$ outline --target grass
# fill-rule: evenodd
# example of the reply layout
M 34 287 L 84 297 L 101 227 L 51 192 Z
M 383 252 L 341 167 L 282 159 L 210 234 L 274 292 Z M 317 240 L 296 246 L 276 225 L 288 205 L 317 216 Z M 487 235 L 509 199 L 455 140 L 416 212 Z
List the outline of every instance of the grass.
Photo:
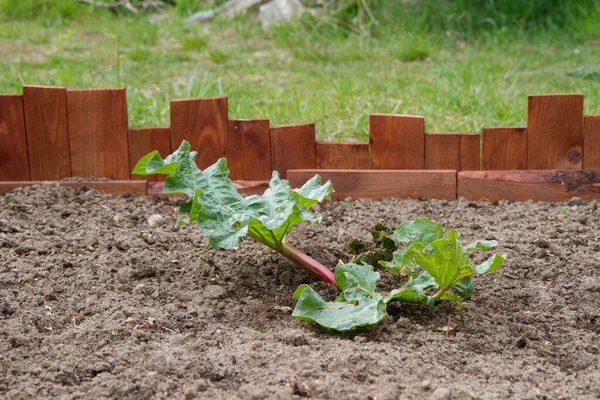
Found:
M 367 140 L 369 113 L 394 113 L 426 116 L 427 131 L 479 131 L 484 126 L 526 125 L 527 94 L 544 93 L 584 93 L 586 113 L 600 113 L 599 42 L 593 35 L 583 38 L 557 31 L 527 34 L 524 40 L 502 29 L 478 36 L 389 29 L 385 33 L 362 34 L 353 30 L 349 33 L 325 21 L 322 28 L 312 30 L 300 22 L 266 32 L 249 19 L 219 20 L 208 24 L 192 26 L 184 23 L 179 13 L 167 13 L 133 18 L 117 17 L 105 14 L 80 14 L 71 21 L 42 18 L 25 20 L 0 18 L 0 93 L 20 93 L 23 84 L 65 86 L 69 88 L 90 88 L 123 86 L 127 88 L 129 120 L 132 127 L 169 125 L 169 101 L 176 98 L 229 96 L 230 118 L 270 118 L 272 125 L 315 121 L 319 140 Z

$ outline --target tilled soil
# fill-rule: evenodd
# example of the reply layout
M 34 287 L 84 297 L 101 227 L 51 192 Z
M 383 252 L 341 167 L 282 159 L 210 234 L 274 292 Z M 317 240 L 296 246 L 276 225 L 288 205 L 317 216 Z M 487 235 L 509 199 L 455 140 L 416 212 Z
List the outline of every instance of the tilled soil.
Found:
M 347 262 L 346 244 L 352 238 L 364 239 L 375 222 L 395 225 L 416 217 L 428 217 L 460 231 L 466 243 L 473 239 L 498 239 L 498 251 L 507 255 L 505 268 L 476 280 L 476 293 L 461 312 L 446 303 L 431 308 L 415 305 L 392 305 L 389 317 L 378 326 L 341 336 L 290 317 L 295 287 L 313 280 L 279 255 L 248 240 L 237 251 L 210 250 L 206 236 L 193 226 L 175 229 L 176 203 L 151 197 L 112 197 L 93 190 L 62 188 L 46 185 L 17 190 L 0 196 L 0 398 L 164 399 L 423 399 L 600 399 L 600 209 L 597 203 L 482 203 L 428 200 L 349 201 L 321 205 L 324 224 L 299 226 L 289 241 L 324 264 L 333 267 L 339 259 Z M 151 228 L 146 219 L 155 213 L 164 217 L 164 224 Z M 334 289 L 316 283 L 317 290 L 329 298 L 336 296 Z M 394 278 L 386 277 L 381 286 L 389 286 Z M 450 321 L 451 331 L 442 330 Z

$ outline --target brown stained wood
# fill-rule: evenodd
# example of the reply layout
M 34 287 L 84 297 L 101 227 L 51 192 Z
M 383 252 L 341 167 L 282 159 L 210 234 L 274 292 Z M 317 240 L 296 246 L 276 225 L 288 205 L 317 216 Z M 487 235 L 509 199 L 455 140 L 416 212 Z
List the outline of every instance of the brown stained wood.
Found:
M 235 181 L 234 184 L 238 192 L 243 195 L 262 195 L 269 186 L 269 181 Z M 148 194 L 155 196 L 173 198 L 187 198 L 187 196 L 180 194 L 164 194 L 163 192 L 164 182 L 148 182 Z
M 370 119 L 370 145 L 371 169 L 425 169 L 425 162 L 424 117 L 416 116 L 393 115 L 383 114 L 371 114 Z
M 524 170 L 520 171 L 472 171 L 458 172 L 458 197 L 463 197 L 468 200 L 486 200 L 491 201 L 500 200 L 525 201 L 529 200 L 551 202 L 558 202 L 567 201 L 574 197 L 579 197 L 585 199 L 600 199 L 600 170 Z
M 197 151 L 196 163 L 200 169 L 204 169 L 213 164 L 219 159 L 227 156 L 228 101 L 227 97 L 180 100 L 171 101 L 170 107 L 171 125 L 171 146 L 173 150 L 177 150 L 184 139 L 189 142 L 193 151 Z
M 25 116 L 31 176 L 31 180 L 56 180 L 71 176 L 72 172 L 71 166 L 67 116 L 67 89 L 62 87 L 23 86 Z
M 23 99 L 22 95 L 0 95 L 0 181 L 25 180 L 30 180 L 30 175 L 24 114 Z
M 254 181 L 269 180 L 271 176 L 270 124 L 268 119 L 254 119 L 252 120 L 230 120 L 228 125 L 227 148 L 227 157 L 231 180 L 245 180 Z
M 97 89 L 93 90 L 67 90 L 67 109 L 72 175 L 86 177 L 90 176 L 105 177 L 113 179 L 129 179 L 128 127 L 125 89 Z
M 567 95 L 536 95 L 528 97 L 528 121 L 527 168 L 532 170 L 557 169 L 581 169 L 583 156 L 582 152 L 583 120 L 583 95 L 577 94 Z
M 428 170 L 437 170 L 441 169 L 460 170 L 460 137 L 454 133 L 431 133 L 429 132 L 425 134 L 425 157 L 426 163 L 425 168 Z
M 75 188 L 84 187 L 100 190 L 111 195 L 120 195 L 129 194 L 139 196 L 147 194 L 147 181 L 88 181 L 82 180 L 84 181 L 73 181 L 69 182 L 59 181 L 42 181 L 0 182 L 0 193 L 2 193 L 13 190 L 20 187 L 24 187 L 42 184 L 45 185 L 52 185 Z
M 315 170 L 288 170 L 288 178 L 292 187 L 300 187 L 316 174 L 320 175 L 323 181 L 331 180 L 335 191 L 331 197 L 335 200 L 344 199 L 348 197 L 355 199 L 406 198 L 415 198 L 424 197 L 440 199 L 456 199 L 456 171 L 398 170 Z
M 151 128 L 128 129 L 129 156 L 129 171 L 132 171 L 139 160 L 146 155 L 154 150 L 158 150 L 159 154 L 164 158 L 171 154 L 170 127 L 157 127 Z M 130 174 L 130 180 L 163 181 L 167 176 L 162 174 L 145 176 Z
M 483 128 L 482 133 L 482 170 L 522 170 L 527 168 L 527 128 L 523 127 L 499 127 L 497 128 Z
M 270 128 L 271 140 L 271 155 L 272 169 L 279 172 L 281 177 L 285 178 L 287 169 L 310 169 L 316 167 L 315 144 L 315 127 L 313 123 L 308 124 L 303 124 L 274 127 Z
M 584 139 L 583 162 L 583 169 L 600 169 L 600 115 L 590 115 L 584 117 Z
M 369 169 L 369 144 L 362 142 L 316 142 L 316 169 Z
M 480 137 L 479 133 L 467 132 L 451 132 L 447 133 L 433 132 L 427 132 L 425 135 L 425 161 L 427 170 L 447 169 L 458 170 L 480 170 Z

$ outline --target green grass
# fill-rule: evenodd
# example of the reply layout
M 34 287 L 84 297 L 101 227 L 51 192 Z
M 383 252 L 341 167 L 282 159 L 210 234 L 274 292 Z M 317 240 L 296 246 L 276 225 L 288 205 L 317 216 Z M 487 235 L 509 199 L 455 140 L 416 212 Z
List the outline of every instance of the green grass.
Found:
M 26 19 L 0 18 L 0 93 L 20 93 L 22 84 L 65 86 L 69 88 L 127 87 L 130 125 L 134 127 L 169 125 L 169 101 L 176 98 L 229 96 L 230 118 L 270 118 L 272 125 L 305 122 L 316 122 L 318 139 L 363 140 L 368 139 L 368 117 L 371 112 L 425 115 L 427 131 L 478 131 L 484 126 L 525 125 L 528 95 L 539 93 L 584 93 L 586 113 L 600 113 L 600 82 L 598 78 L 599 42 L 592 25 L 585 34 L 569 34 L 560 29 L 528 33 L 521 39 L 522 32 L 499 28 L 479 35 L 474 27 L 464 33 L 435 31 L 431 29 L 409 29 L 395 25 L 383 26 L 344 26 L 324 17 L 314 29 L 305 20 L 265 32 L 249 19 L 220 20 L 204 25 L 191 26 L 184 23 L 179 13 L 171 12 L 133 18 L 118 17 L 104 13 L 82 13 L 71 16 L 69 21 L 45 16 Z

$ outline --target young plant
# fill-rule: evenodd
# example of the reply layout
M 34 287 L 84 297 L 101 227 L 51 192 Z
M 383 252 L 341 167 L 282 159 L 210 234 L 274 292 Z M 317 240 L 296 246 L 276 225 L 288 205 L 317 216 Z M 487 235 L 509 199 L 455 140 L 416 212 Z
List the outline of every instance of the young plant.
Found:
M 202 172 L 195 163 L 196 152 L 190 152 L 190 143 L 183 141 L 178 150 L 163 160 L 156 150 L 141 159 L 132 172 L 139 175 L 164 174 L 168 175 L 162 192 L 170 194 L 187 194 L 189 201 L 182 203 L 179 210 L 178 225 L 185 223 L 195 222 L 199 228 L 209 236 L 209 242 L 212 247 L 227 249 L 238 248 L 242 237 L 248 236 L 278 252 L 320 280 L 336 286 L 334 273 L 318 262 L 294 247 L 288 242 L 287 235 L 296 224 L 302 222 L 320 223 L 322 217 L 309 210 L 313 205 L 324 200 L 329 200 L 333 189 L 331 183 L 321 184 L 321 178 L 317 175 L 299 189 L 291 189 L 288 181 L 280 179 L 277 172 L 273 172 L 269 187 L 262 196 L 255 195 L 244 197 L 238 193 L 234 184 L 230 179 L 226 159 L 222 158 Z
M 326 302 L 311 288 L 307 285 L 300 286 L 294 295 L 298 300 L 292 315 L 297 318 L 313 322 L 325 327 L 340 331 L 348 331 L 360 327 L 377 323 L 386 317 L 386 305 L 391 301 L 399 301 L 433 306 L 437 300 L 449 300 L 455 302 L 460 309 L 462 300 L 470 299 L 474 292 L 473 276 L 477 276 L 499 269 L 503 264 L 505 256 L 496 254 L 481 264 L 474 265 L 468 255 L 475 250 L 486 251 L 496 247 L 496 241 L 476 241 L 466 246 L 461 245 L 459 232 L 451 229 L 444 238 L 442 225 L 425 218 L 419 218 L 403 223 L 394 230 L 392 236 L 396 248 L 390 261 L 379 260 L 373 266 L 363 261 L 370 258 L 362 254 L 348 264 L 338 264 L 334 275 L 341 293 L 333 302 Z M 375 284 L 381 275 L 374 271 L 374 266 L 380 266 L 397 275 L 404 275 L 407 280 L 403 286 L 388 293 L 378 293 Z M 367 246 L 370 252 L 381 248 L 387 242 L 381 235 L 372 246 Z M 381 227 L 376 231 L 384 234 L 390 231 Z M 355 263 L 358 258 L 363 264 Z M 384 247 L 391 248 L 389 243 Z

